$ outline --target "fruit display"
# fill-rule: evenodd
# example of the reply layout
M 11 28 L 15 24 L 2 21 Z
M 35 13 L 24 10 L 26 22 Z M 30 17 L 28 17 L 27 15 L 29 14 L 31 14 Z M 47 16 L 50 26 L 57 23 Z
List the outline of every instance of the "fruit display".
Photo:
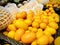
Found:
M 27 13 L 26 11 L 18 12 L 16 15 L 16 20 L 15 20 L 9 25 L 8 26 L 5 32 L 2 33 L 9 37 L 19 42 L 21 42 L 25 44 L 38 45 L 46 45 L 51 44 L 54 40 L 53 34 L 54 35 L 55 35 L 57 31 L 57 29 L 60 27 L 58 26 L 59 20 L 59 15 L 56 13 L 55 12 L 53 8 L 51 6 L 50 8 L 45 10 L 46 11 L 40 10 L 36 10 L 37 12 L 32 11 L 34 10 L 29 10 Z
M 60 8 L 60 0 L 50 0 L 49 3 L 46 4 L 46 7 L 55 7 Z
M 60 1 L 58 0 L 52 0 L 54 1 L 50 0 L 0 0 L 4 3 L 0 4 L 1 5 L 2 5 L 0 9 L 0 22 L 1 22 L 0 26 L 1 24 L 0 29 L 2 30 L 2 32 L 0 32 L 1 33 L 2 33 L 4 34 L 0 34 L 0 41 L 1 39 L 0 44 L 3 45 L 51 45 L 53 42 L 54 44 L 53 45 L 58 45 L 56 44 L 60 45 L 59 44 L 60 37 L 56 38 L 58 36 L 60 36 L 60 30 L 59 32 L 60 28 L 60 24 L 59 26 L 60 20 L 60 2 L 59 4 Z M 4 44 L 1 43 L 1 41 L 4 43 Z M 1 29 L 6 29 L 4 30 Z M 21 43 L 23 44 L 20 44 Z

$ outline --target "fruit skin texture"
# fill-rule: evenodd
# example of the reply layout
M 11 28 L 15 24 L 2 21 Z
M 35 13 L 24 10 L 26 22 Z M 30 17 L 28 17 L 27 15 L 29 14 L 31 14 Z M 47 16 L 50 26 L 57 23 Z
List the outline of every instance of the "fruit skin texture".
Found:
M 32 21 L 32 27 L 38 28 L 39 27 L 39 23 L 34 21 L 33 23 Z
M 14 24 L 16 27 L 17 28 L 21 28 L 25 30 L 29 27 L 28 26 L 24 21 L 20 20 L 16 20 Z
M 37 41 L 36 40 L 32 42 L 31 45 L 37 45 Z
M 38 39 L 43 36 L 43 30 L 42 29 L 38 29 L 38 31 L 36 33 L 36 38 Z
M 32 24 L 32 20 L 28 19 L 26 19 L 25 22 L 28 26 Z
M 15 28 L 14 24 L 10 24 L 9 26 L 8 24 L 7 31 L 16 31 L 16 26 Z
M 13 38 L 14 38 L 15 32 L 16 31 L 10 31 L 7 35 L 8 37 Z
M 26 18 L 27 14 L 25 11 L 21 11 L 23 12 L 18 12 L 16 15 L 16 17 L 17 19 L 22 18 Z
M 60 36 L 59 36 L 55 39 L 54 44 L 55 45 L 60 45 Z
M 29 32 L 25 33 L 21 38 L 21 41 L 24 43 L 28 44 L 34 41 L 36 37 L 35 33 L 31 32 Z
M 44 30 L 50 33 L 52 35 L 56 34 L 56 30 L 55 29 L 48 26 L 46 26 L 48 27 Z
M 50 22 L 48 25 L 53 28 L 56 29 L 58 29 L 58 24 L 55 22 Z
M 48 37 L 45 35 L 44 35 L 37 40 L 37 44 L 42 45 L 47 45 L 49 42 Z
M 18 29 L 15 34 L 14 39 L 18 41 L 20 40 L 22 35 L 23 35 L 25 31 L 22 29 Z
M 45 29 L 47 27 L 46 23 L 40 23 L 40 28 Z
M 54 40 L 55 39 L 51 36 L 49 36 L 49 44 L 51 44 Z

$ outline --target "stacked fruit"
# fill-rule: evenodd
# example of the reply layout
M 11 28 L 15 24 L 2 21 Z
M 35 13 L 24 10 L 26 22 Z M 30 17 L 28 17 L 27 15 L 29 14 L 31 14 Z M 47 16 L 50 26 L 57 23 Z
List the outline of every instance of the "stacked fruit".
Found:
M 22 11 L 24 12 L 18 12 L 16 15 L 16 20 L 14 20 L 12 24 L 8 25 L 7 30 L 4 32 L 3 33 L 9 37 L 14 39 L 18 41 L 26 44 L 37 45 L 46 45 L 51 44 L 54 40 L 55 39 L 51 36 L 57 33 L 56 32 L 58 28 L 59 17 L 58 14 L 55 13 L 53 9 L 54 8 L 50 8 L 48 9 L 44 10 L 46 11 L 36 10 L 36 13 L 35 13 L 31 10 L 27 11 L 29 12 Z
M 48 2 L 46 6 L 49 7 L 55 7 L 60 8 L 60 0 L 50 0 L 49 3 Z

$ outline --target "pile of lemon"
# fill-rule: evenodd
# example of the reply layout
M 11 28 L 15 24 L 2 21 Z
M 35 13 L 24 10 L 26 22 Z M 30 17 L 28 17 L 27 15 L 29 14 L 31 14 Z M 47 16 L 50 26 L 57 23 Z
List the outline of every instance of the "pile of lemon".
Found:
M 35 11 L 29 10 L 29 12 L 24 12 L 26 11 L 20 12 L 19 11 L 16 15 L 16 20 L 14 20 L 12 24 L 8 25 L 8 26 L 5 32 L 2 32 L 9 37 L 14 39 L 18 41 L 26 44 L 37 45 L 46 45 L 50 44 L 54 41 L 54 37 L 53 39 L 52 35 L 56 34 L 57 29 L 58 29 L 59 15 L 54 12 L 53 8 L 49 8 L 49 9 L 44 10 L 46 11 L 36 10 L 36 13 L 33 12 Z

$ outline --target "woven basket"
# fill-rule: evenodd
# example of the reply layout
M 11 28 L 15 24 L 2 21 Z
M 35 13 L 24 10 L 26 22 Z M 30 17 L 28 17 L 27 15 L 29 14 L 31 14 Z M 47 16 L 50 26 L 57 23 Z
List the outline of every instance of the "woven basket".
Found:
M 13 20 L 12 15 L 8 12 L 10 11 L 6 11 L 8 10 L 4 8 L 5 7 L 0 6 L 0 30 L 5 29 Z

